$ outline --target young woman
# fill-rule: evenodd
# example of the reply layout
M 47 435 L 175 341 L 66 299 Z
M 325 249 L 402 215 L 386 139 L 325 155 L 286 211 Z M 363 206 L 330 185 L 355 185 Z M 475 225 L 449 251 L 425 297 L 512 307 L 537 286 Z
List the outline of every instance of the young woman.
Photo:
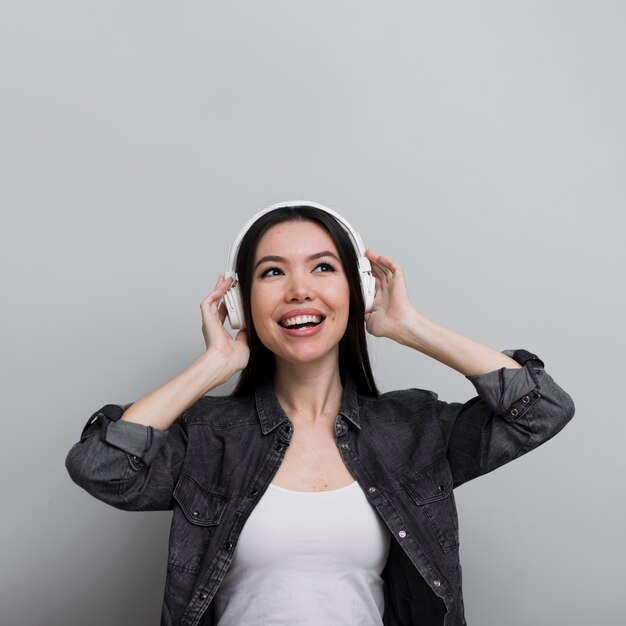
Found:
M 363 250 L 359 236 L 337 213 L 313 203 L 287 203 L 266 209 L 245 227 L 231 252 L 232 266 L 201 306 L 206 352 L 179 376 L 130 406 L 107 405 L 93 415 L 67 458 L 71 478 L 95 496 L 119 508 L 132 510 L 173 509 L 162 624 L 238 626 L 265 624 L 460 626 L 465 624 L 458 553 L 458 526 L 452 488 L 523 455 L 555 435 L 574 414 L 572 399 L 550 378 L 538 356 L 523 350 L 500 353 L 433 323 L 411 307 L 401 268 L 389 258 Z M 370 367 L 364 330 L 412 348 L 457 370 L 473 383 L 479 395 L 465 404 L 441 402 L 431 391 L 415 389 L 378 394 Z M 227 398 L 204 395 L 239 372 L 237 389 Z M 227 315 L 239 330 L 234 338 L 223 326 Z

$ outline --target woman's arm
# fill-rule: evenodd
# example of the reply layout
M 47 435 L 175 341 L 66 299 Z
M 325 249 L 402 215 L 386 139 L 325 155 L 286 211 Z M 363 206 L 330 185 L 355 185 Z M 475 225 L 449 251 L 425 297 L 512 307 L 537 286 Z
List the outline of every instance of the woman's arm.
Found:
M 173 379 L 133 404 L 124 413 L 120 420 L 127 421 L 164 430 L 168 429 L 185 410 L 212 389 L 225 382 L 246 366 L 249 356 L 249 350 L 245 331 L 240 331 L 234 340 L 223 326 L 226 314 L 225 306 L 219 303 L 233 280 L 220 277 L 215 289 L 201 304 L 202 327 L 207 349 L 191 366 Z
M 504 367 L 513 369 L 522 367 L 519 363 L 504 354 L 434 323 L 413 308 L 409 300 L 402 270 L 399 265 L 390 259 L 368 251 L 367 255 L 370 260 L 377 283 L 377 290 L 372 311 L 365 316 L 368 331 L 373 335 L 387 337 L 401 344 L 415 349 L 468 376 L 484 374 Z
M 74 481 L 98 499 L 122 509 L 138 510 L 171 508 L 171 498 L 186 453 L 187 435 L 185 425 L 177 419 L 205 393 L 227 380 L 246 365 L 249 354 L 245 332 L 241 331 L 234 340 L 224 328 L 225 309 L 218 304 L 231 282 L 220 279 L 215 289 L 201 305 L 206 352 L 177 377 L 128 407 L 111 404 L 105 406 L 91 416 L 82 432 L 80 441 L 73 446 L 66 459 L 67 470 Z
M 445 440 L 446 452 L 454 487 L 486 473 L 526 453 L 547 441 L 561 430 L 574 414 L 574 405 L 569 395 L 561 389 L 545 371 L 543 362 L 535 355 L 522 349 L 503 354 L 435 324 L 416 311 L 409 301 L 401 268 L 390 259 L 368 252 L 377 281 L 377 290 L 372 312 L 366 315 L 367 330 L 374 335 L 388 337 L 434 358 L 464 374 L 477 390 L 478 396 L 465 403 L 447 403 L 435 399 L 434 408 L 440 430 Z

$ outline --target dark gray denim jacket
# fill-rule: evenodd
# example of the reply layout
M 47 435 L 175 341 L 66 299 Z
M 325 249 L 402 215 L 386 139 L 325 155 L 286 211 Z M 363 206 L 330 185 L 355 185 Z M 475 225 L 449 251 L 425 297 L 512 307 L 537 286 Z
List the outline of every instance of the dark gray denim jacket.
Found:
M 457 516 L 452 489 L 526 453 L 558 433 L 575 413 L 572 400 L 545 371 L 537 356 L 522 350 L 505 352 L 524 365 L 521 369 L 502 369 L 469 378 L 479 395 L 464 404 L 442 402 L 430 391 L 414 389 L 385 393 L 376 398 L 357 395 L 352 381 L 346 382 L 341 410 L 335 422 L 336 441 L 344 462 L 394 536 L 383 575 L 385 598 L 385 626 L 464 626 Z M 201 397 L 166 432 L 119 420 L 125 407 L 108 404 L 90 418 L 79 441 L 69 452 L 66 465 L 73 480 L 99 499 L 123 510 L 173 509 L 162 626 L 214 625 L 212 600 L 230 564 L 243 525 L 276 473 L 294 430 L 268 383 L 249 397 Z

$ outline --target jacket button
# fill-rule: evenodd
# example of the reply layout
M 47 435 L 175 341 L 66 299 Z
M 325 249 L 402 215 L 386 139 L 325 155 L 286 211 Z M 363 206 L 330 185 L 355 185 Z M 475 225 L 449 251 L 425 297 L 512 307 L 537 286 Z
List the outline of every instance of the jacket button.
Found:
M 193 511 L 192 515 L 193 517 L 197 517 L 199 516 L 199 512 L 197 511 Z
M 199 596 L 201 600 L 206 600 L 208 596 L 208 594 L 204 592 L 202 594 L 201 592 L 200 596 Z
M 372 494 L 376 492 L 377 491 L 376 487 L 371 486 L 370 488 L 369 486 L 368 492 Z
M 254 496 L 258 494 L 258 490 L 259 489 L 255 488 L 251 491 L 251 496 L 252 494 Z
M 406 531 L 404 530 L 400 530 L 398 534 L 400 538 L 405 538 L 406 536 Z
M 441 585 L 441 581 L 437 579 L 433 581 L 433 585 L 436 587 L 440 587 Z
M 440 485 L 439 488 L 440 491 L 443 492 L 444 492 L 446 488 L 445 489 L 445 485 Z
M 230 551 L 232 549 L 233 545 L 231 542 L 227 542 L 224 544 L 224 548 L 228 551 Z
M 518 415 L 518 410 L 515 408 L 513 408 L 510 412 L 511 415 L 515 417 L 516 416 Z
M 283 450 L 283 446 L 281 445 L 277 445 L 275 449 L 278 453 L 279 452 Z
M 527 404 L 530 400 L 529 396 L 525 396 L 522 398 L 522 402 L 526 404 Z

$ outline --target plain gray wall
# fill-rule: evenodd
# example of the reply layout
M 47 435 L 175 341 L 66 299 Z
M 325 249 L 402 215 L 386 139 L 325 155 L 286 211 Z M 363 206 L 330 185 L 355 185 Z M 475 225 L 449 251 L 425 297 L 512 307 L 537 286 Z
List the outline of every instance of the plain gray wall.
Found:
M 335 207 L 358 227 L 367 245 L 396 259 L 405 268 L 414 305 L 433 320 L 499 349 L 525 347 L 541 355 L 549 372 L 575 399 L 578 415 L 558 437 L 528 456 L 457 490 L 467 618 L 474 626 L 615 626 L 626 622 L 623 605 L 625 425 L 620 398 L 623 374 L 626 51 L 623 3 L 606 1 L 318 2 L 102 2 L 1 2 L 0 7 L 0 110 L 3 404 L 0 623 L 9 626 L 101 626 L 159 623 L 170 513 L 125 513 L 106 506 L 79 490 L 67 476 L 63 461 L 88 416 L 105 403 L 132 401 L 174 376 L 202 351 L 199 304 L 224 268 L 229 243 L 252 212 L 279 200 L 305 198 Z M 374 366 L 382 389 L 416 386 L 436 390 L 443 400 L 467 400 L 474 390 L 460 374 L 385 340 L 372 340 Z

